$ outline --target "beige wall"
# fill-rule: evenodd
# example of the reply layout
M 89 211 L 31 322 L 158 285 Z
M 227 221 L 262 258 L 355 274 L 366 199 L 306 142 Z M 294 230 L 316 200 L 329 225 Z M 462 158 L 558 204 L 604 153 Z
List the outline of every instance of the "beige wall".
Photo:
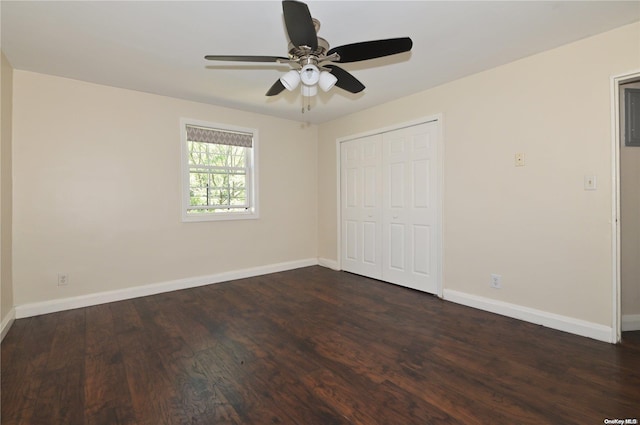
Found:
M 16 305 L 107 291 L 317 257 L 317 127 L 240 111 L 23 71 L 14 70 L 14 145 L 14 285 Z M 182 223 L 180 206 L 180 117 L 184 117 L 259 129 L 259 149 L 260 219 L 218 222 Z M 69 273 L 68 287 L 57 288 L 58 272 Z
M 612 326 L 612 181 L 610 76 L 640 68 L 640 24 L 634 24 L 527 58 L 319 126 L 319 164 L 319 257 L 337 260 L 336 225 L 336 139 L 355 134 L 440 113 L 444 119 L 444 197 L 443 201 L 444 281 L 445 288 L 605 325 Z M 583 191 L 583 177 L 588 174 L 597 175 L 598 191 Z M 489 288 L 490 272 L 503 275 L 503 290 Z M 518 152 L 526 153 L 526 166 L 515 168 L 513 155 Z
M 621 134 L 620 166 L 621 216 L 621 309 L 623 315 L 640 315 L 640 147 L 627 147 L 624 143 L 624 125 L 622 125 Z M 640 88 L 640 82 L 626 84 L 621 86 L 625 88 Z M 620 97 L 622 107 L 624 104 L 624 96 L 621 90 Z
M 0 52 L 1 60 L 1 72 L 0 76 L 1 84 L 0 94 L 1 102 L 0 168 L 0 231 L 1 235 L 0 252 L 0 321 L 5 324 L 10 314 L 14 304 L 12 280 L 12 165 L 11 157 L 12 151 L 12 102 L 13 80 L 13 70 L 4 54 Z

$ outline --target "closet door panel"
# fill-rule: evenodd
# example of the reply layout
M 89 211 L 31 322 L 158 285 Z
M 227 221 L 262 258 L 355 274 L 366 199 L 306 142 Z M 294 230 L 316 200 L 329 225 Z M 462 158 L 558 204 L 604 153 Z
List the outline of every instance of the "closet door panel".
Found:
M 432 270 L 432 266 L 436 261 L 437 247 L 433 234 L 433 228 L 438 225 L 436 212 L 433 206 L 437 204 L 437 189 L 434 185 L 437 180 L 434 168 L 430 165 L 437 155 L 435 140 L 437 126 L 433 122 L 388 132 L 383 135 L 382 175 L 383 181 L 383 218 L 382 222 L 384 254 L 382 264 L 382 280 L 432 293 L 437 292 L 436 277 Z
M 381 278 L 381 261 L 382 255 L 381 246 L 381 154 L 382 139 L 380 135 L 368 137 L 341 143 L 341 233 L 342 269 L 347 271 L 379 279 Z

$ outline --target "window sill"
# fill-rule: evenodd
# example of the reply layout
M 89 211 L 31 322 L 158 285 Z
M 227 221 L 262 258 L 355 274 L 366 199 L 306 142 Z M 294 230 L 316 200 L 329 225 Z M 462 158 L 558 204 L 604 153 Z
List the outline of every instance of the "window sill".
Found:
M 259 219 L 259 214 L 256 212 L 251 212 L 241 213 L 237 212 L 233 213 L 226 213 L 204 214 L 185 214 L 183 211 L 182 220 L 184 222 L 192 222 L 215 221 L 229 221 L 238 220 Z

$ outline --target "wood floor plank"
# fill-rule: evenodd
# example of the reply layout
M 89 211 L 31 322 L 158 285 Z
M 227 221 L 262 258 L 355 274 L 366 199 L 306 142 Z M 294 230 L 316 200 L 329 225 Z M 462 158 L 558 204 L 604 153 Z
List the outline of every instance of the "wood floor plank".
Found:
M 283 424 L 294 423 L 289 417 L 277 404 L 268 391 L 257 382 L 249 378 L 241 366 L 243 361 L 234 353 L 228 352 L 223 345 L 214 348 L 201 351 L 196 354 L 197 360 L 202 366 L 205 374 L 221 393 L 230 406 L 224 410 L 230 412 L 235 422 L 248 425 L 264 423 L 269 424 Z
M 84 370 L 85 336 L 85 309 L 76 309 L 56 314 L 58 318 L 54 334 L 50 344 L 50 349 L 45 368 L 40 374 L 41 382 L 30 422 L 34 424 L 67 423 L 72 424 L 84 424 L 84 396 L 83 392 Z
M 119 351 L 115 353 L 102 353 L 89 355 L 85 360 L 85 369 L 86 379 L 84 383 L 85 415 L 87 424 L 135 424 L 135 416 L 127 381 L 126 371 L 122 359 L 122 355 Z
M 211 374 L 209 370 L 200 363 L 199 359 L 194 356 L 190 363 L 190 367 L 184 372 L 184 377 L 181 394 L 181 401 L 186 418 L 191 418 L 193 423 L 212 424 L 222 423 L 227 424 L 243 424 L 239 416 L 220 388 L 221 380 L 220 375 Z M 199 351 L 200 353 L 209 349 Z
M 640 332 L 623 334 L 623 343 L 611 345 L 443 301 L 436 297 L 371 279 L 316 266 L 80 309 L 17 320 L 2 343 L 1 424 L 93 425 L 226 424 L 248 425 L 279 424 L 319 425 L 530 424 L 570 424 L 603 423 L 606 418 L 640 419 Z
M 151 350 L 141 341 L 142 335 L 135 339 L 128 339 L 119 335 L 118 339 L 122 352 L 123 361 L 128 383 L 131 400 L 136 416 L 136 423 L 152 425 L 180 423 L 180 417 L 175 408 L 175 395 L 172 378 L 168 374 L 155 350 Z
M 35 425 L 64 424 L 85 424 L 84 411 L 84 400 L 83 389 L 84 371 L 82 365 L 74 364 L 68 366 L 60 367 L 47 371 L 43 376 L 36 403 L 35 402 L 33 418 L 28 422 Z
M 162 314 L 156 317 L 158 324 L 164 328 L 171 336 L 175 337 L 180 336 L 190 348 L 194 352 L 214 347 L 217 343 L 212 334 L 204 325 L 196 320 L 191 313 L 196 307 L 198 298 L 191 294 L 198 291 L 177 291 L 168 295 L 160 296 L 156 298 L 156 308 L 161 312 L 170 312 L 170 314 Z M 182 308 L 178 309 L 174 308 L 176 302 L 181 303 Z
M 86 423 L 94 425 L 121 424 L 135 424 L 135 416 L 127 383 L 125 370 L 121 352 L 117 341 L 115 326 L 110 305 L 104 304 L 87 308 L 85 312 L 85 339 L 86 343 L 84 369 L 86 378 L 84 384 L 84 406 Z
M 114 321 L 111 308 L 109 304 L 100 304 L 102 305 L 92 306 L 85 309 L 85 355 L 89 356 L 101 354 L 116 354 L 119 350 L 115 338 L 116 333 Z
M 11 370 L 5 365 L 14 364 L 14 353 L 16 356 L 15 364 L 20 361 L 21 352 L 24 347 L 24 340 L 32 328 L 28 325 L 30 318 L 24 318 L 26 319 L 15 320 L 11 328 L 13 332 L 8 333 L 2 341 L 2 366 L 0 373 L 7 373 Z
M 49 356 L 47 363 L 47 370 L 50 371 L 70 367 L 82 361 L 85 353 L 85 309 L 76 309 L 57 313 L 59 316 L 58 322 L 51 345 Z
M 1 398 L 0 403 L 2 424 L 29 424 L 34 414 L 40 388 L 43 382 L 47 364 L 58 321 L 60 315 L 43 315 L 30 318 L 17 320 L 16 322 L 24 322 L 25 326 L 12 327 L 2 343 L 2 361 Z M 14 340 L 13 355 L 10 363 L 4 359 L 5 343 Z
M 371 408 L 371 404 L 376 397 L 371 396 L 371 392 L 374 392 L 373 387 L 368 385 L 354 385 L 353 381 L 346 382 L 340 375 L 334 373 L 328 369 L 319 369 L 301 376 L 302 384 L 317 398 L 326 404 L 331 406 L 343 417 L 350 423 L 361 425 L 376 423 L 376 419 Z M 379 406 L 377 399 L 374 406 Z M 370 401 L 365 401 L 368 395 Z

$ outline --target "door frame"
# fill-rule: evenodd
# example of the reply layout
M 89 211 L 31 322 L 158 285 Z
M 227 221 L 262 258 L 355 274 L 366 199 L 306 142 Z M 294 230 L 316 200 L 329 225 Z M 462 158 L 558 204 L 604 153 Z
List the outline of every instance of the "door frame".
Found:
M 341 202 L 341 143 L 373 135 L 385 133 L 404 128 L 434 122 L 437 124 L 437 141 L 436 150 L 437 154 L 436 163 L 438 168 L 436 185 L 438 192 L 436 210 L 436 217 L 438 225 L 436 233 L 436 244 L 438 248 L 437 259 L 435 267 L 436 279 L 436 294 L 439 298 L 443 298 L 443 260 L 444 256 L 443 231 L 443 215 L 444 183 L 444 154 L 443 131 L 443 114 L 439 113 L 413 120 L 395 124 L 388 126 L 374 129 L 342 137 L 336 139 L 336 182 L 337 207 L 336 211 L 337 225 L 337 269 L 342 271 L 342 260 L 341 243 L 342 239 Z
M 612 76 L 610 80 L 611 102 L 611 116 L 612 182 L 613 186 L 612 191 L 612 260 L 613 264 L 612 289 L 612 298 L 613 302 L 612 311 L 612 343 L 617 343 L 621 341 L 622 325 L 621 296 L 621 257 L 620 214 L 621 210 L 620 161 L 621 150 L 620 145 L 621 141 L 620 126 L 620 84 L 628 81 L 640 79 L 640 69 L 635 70 Z

